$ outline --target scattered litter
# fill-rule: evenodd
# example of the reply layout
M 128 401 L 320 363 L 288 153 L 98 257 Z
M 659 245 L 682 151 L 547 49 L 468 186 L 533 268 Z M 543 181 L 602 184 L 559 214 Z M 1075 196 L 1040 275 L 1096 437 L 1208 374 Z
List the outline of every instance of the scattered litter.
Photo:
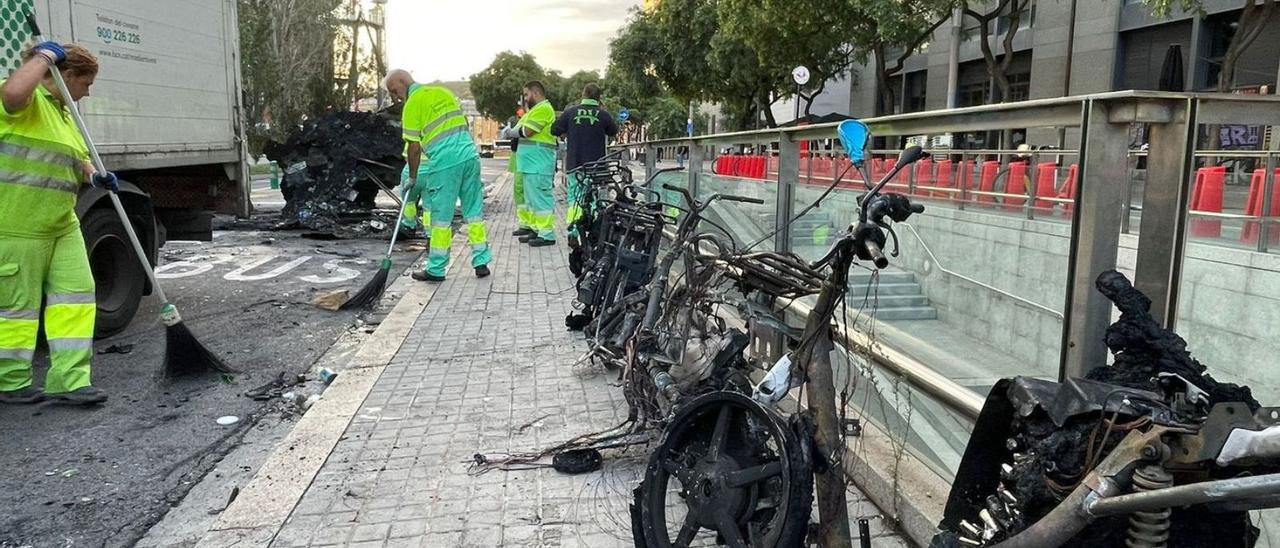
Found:
M 287 385 L 282 371 L 276 378 L 269 382 L 244 392 L 245 396 L 257 401 L 265 401 L 281 395 Z
M 88 503 L 93 501 L 94 500 L 90 497 L 82 497 L 78 500 L 82 503 Z
M 375 220 L 371 220 L 369 223 L 370 228 L 379 231 L 386 230 L 387 224 L 380 221 Z
M 554 415 L 547 414 L 530 421 L 519 427 L 516 431 L 519 435 L 520 434 L 524 433 L 528 428 L 537 426 L 538 427 L 542 427 L 542 421 L 553 416 Z
M 339 374 L 327 368 L 322 367 L 319 371 L 319 376 L 322 381 L 327 385 L 331 384 L 337 377 Z
M 337 311 L 350 298 L 348 289 L 343 289 L 320 293 L 313 300 L 312 304 L 322 309 L 332 311 Z
M 217 424 L 224 426 L 230 426 L 238 423 L 240 419 L 236 416 L 229 415 L 227 416 L 223 416 L 216 419 Z
M 69 478 L 74 476 L 78 473 L 77 469 L 72 468 L 64 471 L 59 475 L 65 478 Z
M 302 404 L 301 407 L 303 411 L 309 410 L 315 403 L 319 401 L 320 397 L 318 394 L 313 394 L 307 398 Z
M 47 471 L 49 472 L 45 472 L 45 476 L 53 476 L 57 473 L 54 471 Z
M 127 354 L 133 351 L 135 345 L 131 344 L 112 344 L 106 348 L 97 352 L 98 355 L 109 354 Z
M 602 455 L 598 450 L 591 448 L 568 450 L 555 454 L 552 460 L 552 467 L 557 471 L 567 474 L 580 474 L 598 471 L 602 465 Z

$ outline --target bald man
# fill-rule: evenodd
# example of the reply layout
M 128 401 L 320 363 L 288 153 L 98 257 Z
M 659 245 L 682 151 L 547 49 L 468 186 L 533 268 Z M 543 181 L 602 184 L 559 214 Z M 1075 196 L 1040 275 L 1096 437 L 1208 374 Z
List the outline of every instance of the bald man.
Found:
M 445 87 L 417 84 L 406 70 L 393 70 L 385 78 L 385 87 L 397 100 L 405 103 L 402 113 L 402 136 L 406 144 L 404 152 L 406 164 L 402 177 L 402 184 L 406 210 L 411 210 L 420 197 L 424 205 L 421 220 L 424 227 L 429 227 L 430 251 L 423 270 L 412 273 L 414 280 L 433 282 L 444 281 L 449 260 L 455 204 L 461 199 L 463 218 L 463 229 L 471 246 L 471 264 L 477 277 L 489 277 L 491 257 L 483 215 L 483 188 L 481 180 L 479 155 L 457 97 Z

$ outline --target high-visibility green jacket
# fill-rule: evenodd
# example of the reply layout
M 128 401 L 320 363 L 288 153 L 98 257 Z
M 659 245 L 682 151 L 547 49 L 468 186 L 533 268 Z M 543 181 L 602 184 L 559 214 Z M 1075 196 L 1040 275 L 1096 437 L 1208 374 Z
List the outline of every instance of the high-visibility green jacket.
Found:
M 520 139 L 517 154 L 516 167 L 520 173 L 554 174 L 555 170 L 557 140 L 551 133 L 551 128 L 556 118 L 554 108 L 548 100 L 543 100 L 527 112 L 518 123 L 518 127 L 528 128 L 532 135 Z
M 408 143 L 420 143 L 424 155 L 422 171 L 428 173 L 439 171 L 478 157 L 478 151 L 470 134 L 468 125 L 457 97 L 446 88 L 439 86 L 412 84 L 402 114 L 402 137 L 406 141 L 405 152 L 407 157 Z
M 42 86 L 38 86 L 26 108 L 11 114 L 0 107 L 0 235 L 34 238 L 55 238 L 80 228 L 75 211 L 77 192 L 84 178 L 83 163 L 88 157 L 87 149 L 68 110 L 55 100 L 53 94 Z

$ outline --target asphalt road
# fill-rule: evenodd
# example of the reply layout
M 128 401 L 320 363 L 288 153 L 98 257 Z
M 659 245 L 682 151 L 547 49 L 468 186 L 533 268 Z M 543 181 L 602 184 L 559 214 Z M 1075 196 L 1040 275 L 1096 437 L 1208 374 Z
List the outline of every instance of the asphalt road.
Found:
M 242 373 L 229 377 L 212 374 L 193 379 L 169 380 L 163 377 L 164 329 L 157 317 L 159 302 L 148 296 L 132 325 L 122 334 L 96 342 L 93 383 L 107 391 L 111 400 L 99 407 L 77 408 L 48 405 L 0 407 L 0 512 L 0 546 L 131 546 L 202 478 L 258 420 L 290 420 L 294 408 L 277 399 L 263 402 L 248 398 L 243 393 L 283 375 L 291 379 L 304 372 L 341 336 L 351 330 L 371 329 L 353 312 L 330 312 L 310 304 L 317 293 L 344 288 L 356 291 L 374 274 L 388 234 L 332 241 L 304 239 L 301 231 L 271 231 L 280 199 L 264 180 L 255 182 L 254 200 L 263 211 L 248 220 L 218 219 L 213 242 L 170 242 L 162 250 L 161 282 L 197 338 Z M 422 253 L 423 241 L 397 245 L 394 259 L 397 273 Z M 485 160 L 483 176 L 491 184 L 503 168 L 500 161 Z M 37 359 L 37 383 L 41 383 L 48 363 L 41 352 Z M 237 425 L 221 426 L 214 421 L 223 416 L 239 417 Z M 128 348 L 128 353 L 102 353 L 112 349 Z

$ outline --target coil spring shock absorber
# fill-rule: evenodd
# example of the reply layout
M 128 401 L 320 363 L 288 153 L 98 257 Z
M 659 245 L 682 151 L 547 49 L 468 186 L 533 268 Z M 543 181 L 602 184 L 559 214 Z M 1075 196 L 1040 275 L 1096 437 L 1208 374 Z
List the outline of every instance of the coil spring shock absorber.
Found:
M 1171 510 L 1167 508 L 1150 512 L 1134 512 L 1129 519 L 1130 523 L 1127 533 L 1127 547 L 1132 548 L 1165 548 L 1169 535 Z M 1173 487 L 1173 477 L 1158 464 L 1149 464 L 1135 470 L 1133 481 L 1135 493 Z

